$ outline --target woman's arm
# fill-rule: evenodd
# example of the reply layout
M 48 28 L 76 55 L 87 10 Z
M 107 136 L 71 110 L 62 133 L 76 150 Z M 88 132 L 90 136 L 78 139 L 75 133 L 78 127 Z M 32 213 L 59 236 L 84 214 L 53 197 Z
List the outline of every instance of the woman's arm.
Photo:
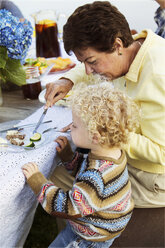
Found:
M 46 92 L 45 96 L 46 102 L 46 106 L 49 107 L 53 106 L 53 104 L 60 100 L 64 98 L 67 93 L 71 90 L 73 86 L 81 82 L 92 83 L 92 80 L 94 80 L 94 78 L 92 74 L 90 76 L 86 75 L 85 70 L 85 68 L 83 64 L 79 64 L 68 72 L 64 74 L 64 76 L 58 80 L 52 83 L 47 84 L 46 87 Z
M 150 78 L 146 77 L 146 81 L 143 85 L 139 94 L 138 99 L 141 109 L 140 133 L 130 133 L 130 139 L 129 144 L 125 148 L 130 158 L 137 160 L 149 161 L 149 162 L 158 164 L 165 165 L 165 74 L 163 73 L 158 75 L 158 74 L 154 75 Z
M 129 144 L 125 146 L 125 149 L 128 155 L 131 159 L 147 161 L 151 161 L 149 162 L 154 163 L 160 164 L 165 166 L 165 146 L 163 146 L 155 142 L 148 138 L 143 135 L 134 133 L 130 133 L 130 139 Z

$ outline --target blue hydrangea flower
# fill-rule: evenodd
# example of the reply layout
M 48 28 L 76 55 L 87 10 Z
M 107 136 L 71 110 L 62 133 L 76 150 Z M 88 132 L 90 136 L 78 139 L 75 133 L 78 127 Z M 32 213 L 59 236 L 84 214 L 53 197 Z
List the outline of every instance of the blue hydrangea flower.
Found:
M 22 64 L 23 64 L 29 48 L 31 44 L 32 40 L 33 29 L 31 23 L 27 20 L 26 19 L 22 22 L 20 22 L 19 18 L 12 15 L 8 10 L 2 9 L 0 11 L 0 46 L 3 46 L 7 48 L 8 56 L 9 57 L 11 58 L 20 60 Z

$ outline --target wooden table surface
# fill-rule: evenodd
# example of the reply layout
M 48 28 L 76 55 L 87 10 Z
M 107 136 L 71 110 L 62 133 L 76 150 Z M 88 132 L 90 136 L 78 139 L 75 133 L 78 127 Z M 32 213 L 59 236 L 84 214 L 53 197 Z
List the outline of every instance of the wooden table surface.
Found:
M 24 99 L 22 91 L 22 89 L 17 89 L 19 90 L 8 91 L 4 91 L 2 92 L 3 98 L 3 103 L 1 107 L 0 105 L 0 123 L 16 120 L 20 120 L 24 119 L 30 115 L 43 105 L 43 103 L 40 103 L 38 99 L 36 100 L 30 100 Z

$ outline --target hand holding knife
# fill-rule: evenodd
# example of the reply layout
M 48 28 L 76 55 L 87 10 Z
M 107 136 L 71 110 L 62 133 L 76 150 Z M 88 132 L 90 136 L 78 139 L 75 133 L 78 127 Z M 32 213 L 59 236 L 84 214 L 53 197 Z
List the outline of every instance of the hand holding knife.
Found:
M 36 133 L 44 118 L 47 112 L 48 108 L 46 107 L 44 110 L 44 111 L 41 116 L 33 132 L 33 134 Z M 54 63 L 49 66 L 48 67 L 44 73 L 44 74 L 40 76 L 40 80 L 42 80 L 50 71 L 53 67 L 54 65 Z
M 44 110 L 35 128 L 33 132 L 33 134 L 36 133 L 44 118 L 47 112 L 48 108 L 44 109 Z

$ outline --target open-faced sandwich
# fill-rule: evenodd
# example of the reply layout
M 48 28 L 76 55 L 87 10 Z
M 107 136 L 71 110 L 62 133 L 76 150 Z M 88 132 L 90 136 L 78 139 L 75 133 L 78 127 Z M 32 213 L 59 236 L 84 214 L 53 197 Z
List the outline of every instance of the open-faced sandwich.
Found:
M 6 139 L 9 140 L 10 143 L 14 145 L 20 146 L 24 145 L 24 142 L 25 134 L 23 134 L 16 130 L 9 130 L 11 131 L 7 131 L 6 135 Z

